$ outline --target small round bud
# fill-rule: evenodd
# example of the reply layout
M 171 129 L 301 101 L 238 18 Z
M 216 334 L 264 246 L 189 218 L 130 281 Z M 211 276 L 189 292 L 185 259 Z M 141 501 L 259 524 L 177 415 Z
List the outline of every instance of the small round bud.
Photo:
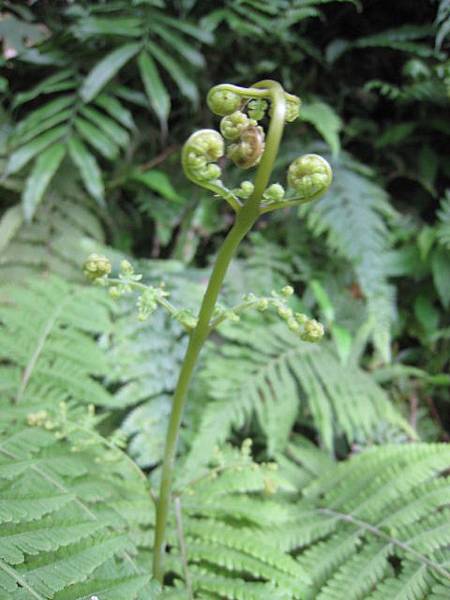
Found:
M 156 310 L 158 306 L 156 299 L 157 295 L 157 289 L 152 287 L 147 288 L 137 300 L 138 315 L 139 321 L 144 321 L 148 319 Z
M 287 320 L 287 325 L 289 329 L 295 333 L 299 333 L 301 329 L 301 325 L 298 323 L 294 317 L 292 317 Z
M 258 311 L 263 312 L 267 310 L 269 305 L 268 299 L 262 298 L 257 302 L 256 307 Z
M 113 299 L 117 299 L 122 296 L 122 293 L 118 286 L 112 286 L 109 290 L 109 294 Z
M 306 314 L 300 313 L 296 312 L 298 313 L 295 313 L 295 317 L 298 323 L 302 325 L 306 323 L 309 320 Z
M 241 198 L 245 199 L 249 198 L 252 194 L 254 190 L 254 185 L 252 182 L 248 181 L 243 181 L 238 189 L 235 190 L 236 195 Z
M 324 328 L 322 324 L 315 319 L 311 319 L 305 323 L 303 332 L 301 335 L 302 340 L 314 343 L 320 341 L 324 334 Z
M 240 320 L 240 316 L 232 310 L 229 310 L 225 311 L 225 317 L 232 322 L 239 322 Z
M 265 478 L 267 479 L 264 479 L 264 493 L 267 495 L 273 495 L 277 492 L 278 486 L 276 482 L 269 478 Z
M 127 260 L 122 260 L 120 264 L 120 267 L 122 274 L 127 275 L 131 275 L 134 273 L 134 269 L 130 262 Z
M 251 119 L 244 113 L 240 111 L 235 111 L 235 112 L 222 118 L 220 125 L 220 130 L 224 138 L 231 141 L 235 141 L 239 140 L 242 131 L 248 127 L 257 125 L 256 121 Z
M 288 183 L 302 199 L 313 199 L 327 190 L 332 181 L 332 171 L 330 166 L 326 160 L 320 156 L 315 154 L 309 154 L 298 158 L 290 165 L 288 172 Z
M 278 314 L 282 319 L 287 320 L 293 317 L 293 313 L 291 309 L 283 305 L 280 305 L 277 310 Z
M 294 293 L 294 288 L 288 284 L 281 289 L 281 295 L 286 298 L 287 298 L 293 295 Z
M 288 123 L 295 121 L 298 117 L 300 112 L 301 101 L 298 97 L 291 94 L 285 93 L 286 106 L 286 110 L 285 121 Z M 272 115 L 272 107 L 269 114 Z
M 300 110 L 301 103 L 300 98 L 292 95 L 286 95 L 286 122 L 290 123 L 294 121 L 298 118 Z
M 268 105 L 267 101 L 262 99 L 254 99 L 248 102 L 248 115 L 253 119 L 257 121 L 261 120 L 265 115 Z
M 263 197 L 267 200 L 271 202 L 278 202 L 283 200 L 285 193 L 283 186 L 278 183 L 276 183 L 269 186 L 264 192 Z
M 240 109 L 242 102 L 242 98 L 236 93 L 227 89 L 222 86 L 214 86 L 209 92 L 207 98 L 207 103 L 212 113 L 213 113 L 219 116 L 226 116 Z
M 87 259 L 84 264 L 84 274 L 90 281 L 94 281 L 98 279 L 103 277 L 108 276 L 112 269 L 111 263 L 107 257 L 93 253 Z

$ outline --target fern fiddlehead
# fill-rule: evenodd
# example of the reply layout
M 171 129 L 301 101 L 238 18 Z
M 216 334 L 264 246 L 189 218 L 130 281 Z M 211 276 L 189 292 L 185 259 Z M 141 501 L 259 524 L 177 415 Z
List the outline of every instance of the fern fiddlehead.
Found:
M 266 80 L 245 88 L 229 84 L 222 84 L 211 89 L 207 98 L 208 106 L 214 114 L 222 117 L 221 134 L 213 130 L 201 130 L 191 135 L 183 148 L 182 163 L 186 176 L 196 184 L 212 191 L 227 200 L 236 213 L 236 218 L 218 253 L 196 323 L 189 335 L 189 342 L 174 394 L 166 441 L 156 519 L 153 560 L 153 576 L 162 583 L 164 578 L 164 560 L 166 530 L 170 504 L 172 480 L 178 437 L 186 395 L 199 354 L 213 327 L 217 299 L 229 265 L 241 241 L 253 226 L 260 215 L 280 207 L 291 206 L 313 200 L 326 191 L 332 180 L 331 169 L 325 160 L 315 155 L 298 158 L 291 166 L 288 175 L 288 186 L 294 190 L 294 195 L 286 195 L 283 187 L 279 184 L 268 185 L 278 151 L 285 124 L 297 118 L 301 101 L 295 96 L 286 93 L 278 82 Z M 244 181 L 237 190 L 230 190 L 222 183 L 222 170 L 216 162 L 225 155 L 226 141 L 232 142 L 226 154 L 239 167 L 247 169 L 257 165 L 254 182 Z M 297 331 L 304 340 L 314 342 L 323 337 L 322 325 L 279 304 L 278 312 L 292 330 Z M 268 111 L 270 119 L 267 135 L 258 123 Z

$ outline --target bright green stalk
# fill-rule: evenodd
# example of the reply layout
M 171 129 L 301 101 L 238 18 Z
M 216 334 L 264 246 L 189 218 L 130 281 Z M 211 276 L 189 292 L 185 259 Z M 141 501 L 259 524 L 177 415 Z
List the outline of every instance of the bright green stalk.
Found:
M 153 576 L 162 583 L 164 576 L 163 560 L 165 549 L 165 539 L 171 496 L 171 490 L 178 438 L 187 391 L 201 350 L 211 330 L 211 320 L 222 285 L 230 263 L 241 241 L 252 227 L 260 214 L 259 206 L 271 175 L 284 128 L 286 113 L 286 101 L 284 91 L 278 83 L 271 81 L 261 81 L 253 87 L 263 91 L 261 95 L 272 100 L 272 115 L 264 152 L 261 158 L 255 179 L 254 192 L 237 214 L 235 222 L 225 239 L 216 259 L 200 310 L 197 325 L 191 333 L 188 346 L 180 372 L 173 398 L 172 409 L 168 426 L 162 471 L 159 499 L 157 505 L 153 562 Z

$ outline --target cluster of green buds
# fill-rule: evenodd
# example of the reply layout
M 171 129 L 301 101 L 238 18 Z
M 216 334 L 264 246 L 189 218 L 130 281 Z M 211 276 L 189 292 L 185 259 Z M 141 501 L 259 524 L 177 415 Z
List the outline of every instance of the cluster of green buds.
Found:
M 292 286 L 286 285 L 279 291 L 272 291 L 270 296 L 258 296 L 252 293 L 247 294 L 243 296 L 242 302 L 231 308 L 227 308 L 217 304 L 210 326 L 212 330 L 225 321 L 234 322 L 238 322 L 242 313 L 250 309 L 255 309 L 260 312 L 264 312 L 272 308 L 282 320 L 286 322 L 288 328 L 294 333 L 303 341 L 314 343 L 319 342 L 322 338 L 324 334 L 324 328 L 322 324 L 315 319 L 311 319 L 305 314 L 293 311 L 288 304 L 289 299 L 294 294 L 294 290 Z
M 97 282 L 105 280 L 111 272 L 112 268 L 111 263 L 107 257 L 93 253 L 87 259 L 84 264 L 84 273 L 87 279 L 93 282 Z
M 189 332 L 194 329 L 197 323 L 197 319 L 190 309 L 178 309 L 169 302 L 170 295 L 162 281 L 158 286 L 147 285 L 141 282 L 143 275 L 136 272 L 132 264 L 127 260 L 122 260 L 120 264 L 120 270 L 117 278 L 110 276 L 112 269 L 111 263 L 107 257 L 96 254 L 91 254 L 84 263 L 84 273 L 90 281 L 108 288 L 110 296 L 115 299 L 134 292 L 139 293 L 136 304 L 138 320 L 145 321 L 161 306 L 174 319 L 180 323 L 185 330 Z
M 196 184 L 212 191 L 218 196 L 224 198 L 237 213 L 254 192 L 254 183 L 245 179 L 238 188 L 232 189 L 227 188 L 222 179 L 222 158 L 227 157 L 238 167 L 245 170 L 256 167 L 260 162 L 266 148 L 265 129 L 261 122 L 268 116 L 272 119 L 276 110 L 269 90 L 263 88 L 262 82 L 252 87 L 246 88 L 228 84 L 223 84 L 213 87 L 208 94 L 207 101 L 210 110 L 220 118 L 220 133 L 213 129 L 203 129 L 194 133 L 186 142 L 183 148 L 182 159 L 183 168 L 187 177 Z M 327 161 L 319 155 L 309 154 L 298 158 L 289 166 L 287 177 L 287 187 L 277 183 L 269 185 L 261 196 L 259 210 L 263 213 L 315 200 L 328 190 L 332 180 L 332 171 Z M 285 104 L 285 122 L 290 123 L 296 120 L 300 113 L 301 102 L 298 97 L 283 91 Z

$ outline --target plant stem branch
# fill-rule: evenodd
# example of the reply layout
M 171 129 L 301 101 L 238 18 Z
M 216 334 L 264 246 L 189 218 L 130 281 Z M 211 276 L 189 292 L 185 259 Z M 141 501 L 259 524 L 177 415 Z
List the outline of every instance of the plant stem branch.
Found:
M 173 474 L 175 463 L 177 443 L 187 391 L 201 350 L 210 332 L 210 323 L 223 282 L 230 263 L 241 241 L 252 227 L 260 214 L 260 202 L 270 177 L 277 154 L 285 122 L 286 106 L 284 91 L 278 83 L 270 81 L 257 82 L 254 87 L 268 90 L 272 101 L 272 116 L 267 137 L 265 149 L 256 174 L 254 192 L 237 214 L 235 222 L 225 239 L 218 253 L 200 309 L 197 325 L 190 335 L 189 342 L 174 393 L 171 413 L 168 428 L 161 477 L 160 492 L 157 509 L 153 556 L 153 577 L 163 584 L 164 574 L 163 564 L 167 523 L 169 512 Z

